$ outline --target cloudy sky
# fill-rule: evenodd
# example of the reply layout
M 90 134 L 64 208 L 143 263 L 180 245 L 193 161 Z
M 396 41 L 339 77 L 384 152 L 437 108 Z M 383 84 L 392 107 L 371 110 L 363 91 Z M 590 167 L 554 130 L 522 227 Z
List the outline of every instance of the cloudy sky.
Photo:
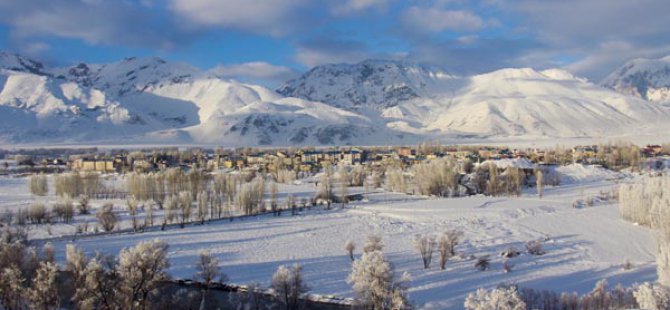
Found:
M 327 63 L 355 62 L 369 58 L 404 59 L 441 66 L 447 71 L 463 74 L 484 72 L 504 67 L 564 68 L 596 82 L 627 60 L 639 57 L 655 58 L 670 54 L 670 0 L 534 0 L 211 0 L 0 0 L 0 48 L 37 58 L 53 65 L 66 65 L 81 61 L 101 63 L 131 56 L 157 56 L 173 61 L 182 61 L 204 69 L 212 69 L 222 75 L 271 85 L 316 65 Z

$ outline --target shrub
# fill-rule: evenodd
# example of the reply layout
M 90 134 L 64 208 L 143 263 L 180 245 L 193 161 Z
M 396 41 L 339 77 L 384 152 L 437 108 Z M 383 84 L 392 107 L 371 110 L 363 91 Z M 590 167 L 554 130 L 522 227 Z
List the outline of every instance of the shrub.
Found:
M 110 203 L 109 203 L 102 206 L 101 209 L 96 212 L 96 217 L 100 225 L 104 231 L 108 232 L 113 230 L 116 225 L 118 218 L 114 211 L 114 206 Z

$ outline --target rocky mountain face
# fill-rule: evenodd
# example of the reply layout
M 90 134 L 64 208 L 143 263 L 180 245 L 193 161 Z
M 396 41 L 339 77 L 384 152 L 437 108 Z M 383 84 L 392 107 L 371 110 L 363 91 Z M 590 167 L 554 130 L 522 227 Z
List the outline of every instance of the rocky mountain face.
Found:
M 602 81 L 601 85 L 619 92 L 654 102 L 666 103 L 670 103 L 670 56 L 658 59 L 638 59 L 630 61 L 615 71 Z
M 277 92 L 285 96 L 303 98 L 309 100 L 327 103 L 333 106 L 350 110 L 355 110 L 365 107 L 380 110 L 395 106 L 402 102 L 417 98 L 425 98 L 433 95 L 436 90 L 436 85 L 453 77 L 443 71 L 407 62 L 379 60 L 369 60 L 356 64 L 337 64 L 318 66 L 309 71 L 299 78 L 289 81 L 280 87 Z

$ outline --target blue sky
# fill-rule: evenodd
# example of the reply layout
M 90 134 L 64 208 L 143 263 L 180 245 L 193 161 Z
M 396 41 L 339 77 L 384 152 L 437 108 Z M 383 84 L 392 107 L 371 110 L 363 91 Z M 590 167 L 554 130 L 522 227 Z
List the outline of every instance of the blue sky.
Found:
M 628 60 L 639 57 L 655 58 L 670 54 L 670 17 L 670 0 L 621 1 L 617 0 L 565 0 L 561 1 L 501 0 L 157 0 L 0 0 L 0 48 L 36 58 L 52 65 L 67 65 L 82 61 L 96 63 L 115 61 L 128 56 L 158 56 L 168 60 L 185 62 L 204 69 L 215 68 L 220 74 L 245 80 L 258 80 L 265 84 L 274 84 L 317 65 L 328 63 L 351 63 L 370 58 L 402 59 L 439 66 L 450 72 L 464 74 L 479 73 L 506 67 L 563 68 L 596 81 Z

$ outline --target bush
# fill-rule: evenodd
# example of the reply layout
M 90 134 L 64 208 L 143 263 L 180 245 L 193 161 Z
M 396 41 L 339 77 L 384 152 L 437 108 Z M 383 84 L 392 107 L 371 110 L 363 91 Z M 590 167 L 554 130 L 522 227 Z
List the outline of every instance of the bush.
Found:
M 540 240 L 532 240 L 534 241 L 530 241 L 525 244 L 525 247 L 529 254 L 534 255 L 541 255 L 545 254 L 542 243 Z
M 478 258 L 475 264 L 475 268 L 480 271 L 484 271 L 489 269 L 490 263 L 490 259 L 488 255 L 486 255 Z
M 118 220 L 117 216 L 114 212 L 114 206 L 110 203 L 102 206 L 102 208 L 96 212 L 96 217 L 99 223 L 103 230 L 107 232 L 112 231 L 115 227 Z
M 75 211 L 74 212 L 74 207 L 72 201 L 68 199 L 67 199 L 62 202 L 55 204 L 53 208 L 54 215 L 60 220 L 66 223 L 68 223 L 73 219 Z
M 40 224 L 47 221 L 47 212 L 46 207 L 42 204 L 38 203 L 34 203 L 36 204 L 31 205 L 28 210 L 27 217 L 32 223 Z

